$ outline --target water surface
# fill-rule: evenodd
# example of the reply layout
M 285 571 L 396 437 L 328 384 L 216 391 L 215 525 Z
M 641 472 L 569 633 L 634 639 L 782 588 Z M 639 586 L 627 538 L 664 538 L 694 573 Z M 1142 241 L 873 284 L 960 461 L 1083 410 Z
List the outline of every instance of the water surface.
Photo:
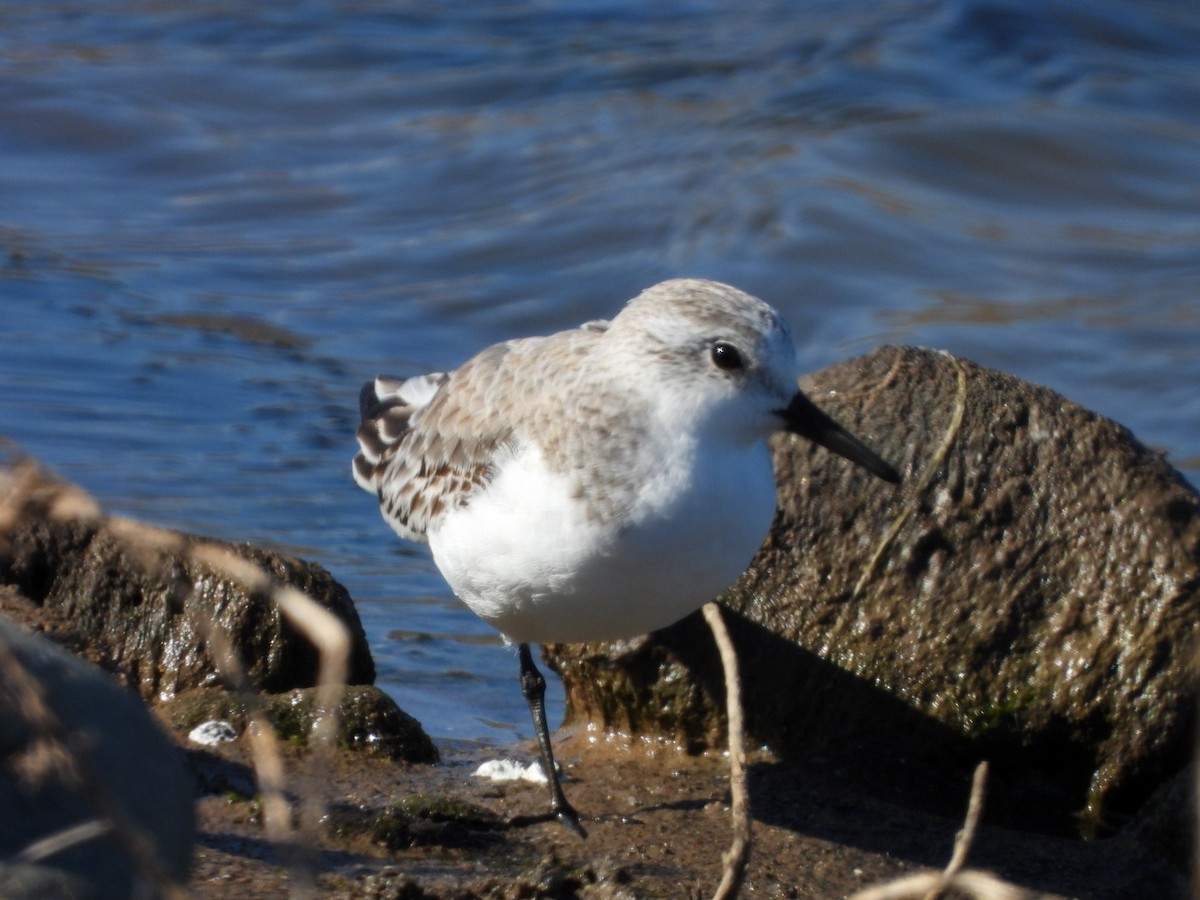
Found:
M 98 496 L 110 510 L 215 536 L 275 545 L 324 563 L 358 598 L 385 685 L 440 738 L 505 740 L 529 732 L 512 654 L 451 597 L 422 548 L 399 544 L 349 477 L 358 384 L 376 373 L 450 368 L 487 343 L 611 315 L 641 287 L 683 274 L 727 280 L 778 305 L 792 322 L 806 368 L 815 369 L 890 341 L 935 346 L 1046 385 L 1127 425 L 1197 482 L 1200 454 L 1200 8 L 1189 2 L 749 2 L 740 4 L 335 2 L 49 3 L 0 3 L 0 430 Z

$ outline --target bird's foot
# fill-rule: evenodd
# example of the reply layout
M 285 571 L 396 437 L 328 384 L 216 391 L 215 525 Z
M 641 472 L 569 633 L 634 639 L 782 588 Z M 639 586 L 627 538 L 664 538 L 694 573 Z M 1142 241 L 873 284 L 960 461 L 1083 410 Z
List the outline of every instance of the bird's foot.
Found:
M 560 823 L 575 834 L 581 839 L 587 839 L 587 832 L 582 825 L 578 814 L 570 805 L 564 802 L 558 809 L 552 808 L 551 813 Z
M 586 839 L 588 835 L 580 820 L 578 813 L 568 804 L 564 807 L 552 808 L 543 814 L 514 816 L 508 820 L 508 827 L 517 828 L 553 821 L 557 821 L 574 834 L 581 839 Z

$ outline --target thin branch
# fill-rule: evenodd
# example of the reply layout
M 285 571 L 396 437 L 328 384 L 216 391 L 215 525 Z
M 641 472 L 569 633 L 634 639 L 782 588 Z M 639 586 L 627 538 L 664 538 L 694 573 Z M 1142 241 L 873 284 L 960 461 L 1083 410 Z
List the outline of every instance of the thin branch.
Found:
M 949 880 L 962 869 L 974 840 L 982 815 L 988 768 L 987 761 L 981 761 L 974 772 L 968 806 L 963 828 L 958 832 L 951 859 L 944 871 L 944 876 Z M 931 894 L 926 900 L 935 900 L 935 895 Z
M 102 819 L 90 819 L 73 826 L 68 827 L 44 837 L 40 838 L 25 846 L 14 858 L 16 862 L 35 863 L 77 845 L 108 834 L 114 829 L 112 823 Z
M 276 736 L 264 718 L 256 717 L 251 722 L 250 735 L 264 800 L 264 820 L 275 840 L 292 844 L 294 873 L 298 876 L 295 893 L 306 895 L 315 892 L 315 854 L 320 823 L 325 811 L 321 774 L 336 744 L 341 700 L 349 668 L 351 645 L 349 631 L 335 615 L 301 591 L 280 583 L 260 567 L 224 548 L 201 544 L 192 548 L 192 556 L 253 591 L 266 593 L 280 610 L 315 647 L 319 655 L 315 720 L 311 734 L 312 754 L 307 774 L 309 790 L 299 790 L 302 798 L 299 841 L 293 839 L 290 808 L 284 793 L 284 773 Z
M 751 820 L 747 785 L 743 709 L 737 656 L 717 603 L 709 602 L 703 608 L 703 613 L 716 642 L 725 674 L 732 827 L 733 835 L 730 847 L 722 857 L 723 869 L 722 879 L 714 896 L 714 900 L 726 900 L 737 896 L 744 878 L 751 851 Z
M 950 887 L 978 900 L 1029 900 L 1033 895 L 1023 889 L 1004 881 L 989 873 L 976 870 L 964 870 L 957 873 L 949 885 L 944 883 L 944 874 L 939 872 L 924 873 L 905 877 L 883 885 L 866 889 L 851 896 L 849 900 L 910 900 L 926 896 L 930 890 Z
M 950 861 L 943 871 L 922 873 L 902 878 L 855 893 L 849 900 L 938 900 L 947 890 L 954 889 L 980 900 L 1027 900 L 1031 894 L 986 872 L 962 869 L 977 833 L 982 814 L 987 774 L 987 762 L 980 762 L 975 771 L 963 827 L 957 834 Z

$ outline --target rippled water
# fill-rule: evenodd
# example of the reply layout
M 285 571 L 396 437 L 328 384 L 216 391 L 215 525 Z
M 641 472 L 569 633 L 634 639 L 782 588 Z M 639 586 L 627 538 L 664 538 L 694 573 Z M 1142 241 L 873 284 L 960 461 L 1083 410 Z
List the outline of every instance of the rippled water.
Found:
M 378 372 L 452 367 L 483 344 L 609 315 L 642 287 L 678 274 L 721 278 L 762 296 L 786 311 L 811 369 L 891 341 L 937 346 L 1046 385 L 1125 424 L 1200 481 L 1200 9 L 1194 2 L 1010 2 L 639 3 L 229 2 L 50 2 L 0 4 L 0 431 L 120 512 L 216 536 L 273 544 L 323 562 L 359 599 L 385 685 L 439 737 L 503 740 L 528 731 L 511 653 L 451 598 L 422 549 L 398 544 L 349 477 L 358 384 Z

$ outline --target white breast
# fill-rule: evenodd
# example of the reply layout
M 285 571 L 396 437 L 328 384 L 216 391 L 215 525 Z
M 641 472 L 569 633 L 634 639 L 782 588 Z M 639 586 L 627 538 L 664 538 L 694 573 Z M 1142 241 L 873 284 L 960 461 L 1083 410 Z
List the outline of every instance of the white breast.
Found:
M 454 511 L 428 536 L 435 561 L 457 595 L 478 615 L 515 642 L 573 642 L 627 638 L 669 625 L 718 595 L 741 574 L 764 539 L 775 511 L 775 488 L 769 449 L 761 441 L 736 448 L 675 447 L 675 458 L 654 460 L 654 469 L 628 510 L 610 518 L 596 518 L 574 496 L 569 478 L 550 472 L 536 446 L 526 445 L 466 507 Z

